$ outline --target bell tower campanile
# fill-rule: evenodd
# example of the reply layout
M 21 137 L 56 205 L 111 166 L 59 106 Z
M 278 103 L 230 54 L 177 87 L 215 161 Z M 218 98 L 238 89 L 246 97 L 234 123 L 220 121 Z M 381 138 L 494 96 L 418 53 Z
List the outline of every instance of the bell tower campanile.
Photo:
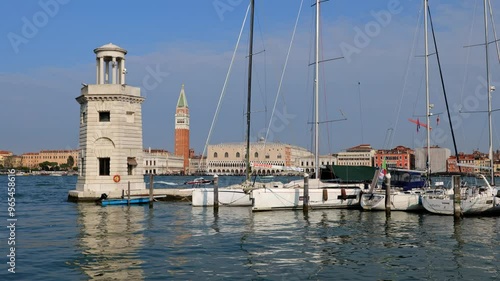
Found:
M 183 170 L 186 175 L 189 171 L 189 149 L 190 145 L 189 134 L 189 121 L 190 123 L 189 110 L 188 105 L 184 89 L 184 83 L 181 88 L 180 94 L 178 100 L 175 117 L 175 155 L 183 156 L 184 160 Z

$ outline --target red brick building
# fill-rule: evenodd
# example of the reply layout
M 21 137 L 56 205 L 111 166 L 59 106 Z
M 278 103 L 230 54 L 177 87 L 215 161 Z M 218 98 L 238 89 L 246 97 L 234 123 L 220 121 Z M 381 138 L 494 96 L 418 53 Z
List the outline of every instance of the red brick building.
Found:
M 374 159 L 376 167 L 381 167 L 385 158 L 387 168 L 411 169 L 415 169 L 415 151 L 407 147 L 402 146 L 398 146 L 393 149 L 387 150 L 378 150 L 375 155 L 375 159 Z
M 450 173 L 458 173 L 458 172 L 470 174 L 481 173 L 487 173 L 487 170 L 481 170 L 480 167 L 490 167 L 490 162 L 487 154 L 475 151 L 471 154 L 466 154 L 463 152 L 459 152 L 459 163 L 464 165 L 459 168 L 457 162 L 456 156 L 450 156 L 447 161 L 447 171 Z
M 189 110 L 183 84 L 181 90 L 179 97 L 176 109 L 175 120 L 175 149 L 174 153 L 179 156 L 183 156 L 184 160 L 184 174 L 187 174 L 189 169 L 190 142 L 189 127 Z

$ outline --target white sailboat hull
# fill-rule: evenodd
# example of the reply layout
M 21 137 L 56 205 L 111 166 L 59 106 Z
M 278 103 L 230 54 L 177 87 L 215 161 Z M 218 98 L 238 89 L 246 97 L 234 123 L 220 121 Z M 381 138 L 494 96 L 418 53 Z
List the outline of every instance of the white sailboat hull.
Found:
M 236 207 L 247 206 L 251 206 L 252 204 L 249 194 L 245 193 L 242 189 L 220 188 L 219 187 L 218 192 L 219 205 L 224 206 L 232 206 Z M 193 190 L 192 197 L 192 207 L 199 207 L 214 206 L 214 188 L 197 188 Z
M 420 211 L 425 210 L 421 204 L 421 194 L 414 192 L 394 192 L 390 194 L 390 205 L 391 211 Z M 365 210 L 374 210 L 385 211 L 385 197 L 386 199 L 385 191 L 378 191 L 378 192 L 362 194 L 360 202 L 361 207 Z
M 253 202 L 252 211 L 291 210 L 303 208 L 304 190 L 303 188 L 263 188 L 253 190 L 251 195 Z M 361 194 L 361 188 L 325 188 L 323 189 L 309 189 L 309 208 L 314 209 L 353 208 L 359 207 L 359 202 Z
M 494 197 L 486 192 L 481 194 L 463 198 L 461 201 L 461 208 L 462 214 L 467 215 L 476 215 L 481 214 L 486 212 L 494 207 Z M 422 198 L 422 204 L 424 208 L 428 211 L 432 213 L 444 215 L 454 215 L 454 195 L 428 196 L 424 195 Z
M 263 188 L 282 188 L 284 183 L 278 182 L 242 182 L 244 183 L 218 188 L 218 193 L 219 205 L 225 207 L 234 207 L 251 206 L 252 202 L 250 198 L 250 191 L 256 188 L 258 189 Z M 193 189 L 192 198 L 192 207 L 199 207 L 214 206 L 214 188 L 206 188 L 197 188 Z

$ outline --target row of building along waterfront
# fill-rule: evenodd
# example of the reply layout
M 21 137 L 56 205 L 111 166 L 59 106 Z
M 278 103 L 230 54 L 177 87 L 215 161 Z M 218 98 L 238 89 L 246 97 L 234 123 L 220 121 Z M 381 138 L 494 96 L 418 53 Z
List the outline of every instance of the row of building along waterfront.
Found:
M 206 156 L 195 155 L 194 150 L 190 149 L 186 170 L 184 157 L 162 149 L 144 149 L 142 157 L 143 167 L 143 174 L 200 174 L 243 175 L 246 170 L 246 143 L 224 143 L 208 146 Z M 337 153 L 319 156 L 320 166 L 334 165 L 363 166 L 369 166 L 382 167 L 385 158 L 386 166 L 390 168 L 426 170 L 427 148 L 412 149 L 401 145 L 391 149 L 374 149 L 368 144 L 362 144 Z M 284 143 L 259 141 L 250 144 L 250 162 L 254 173 L 267 175 L 288 174 L 293 170 L 299 168 L 308 173 L 314 172 L 315 158 L 312 152 L 302 147 Z M 35 170 L 40 168 L 40 164 L 44 162 L 54 162 L 60 166 L 64 164 L 69 168 L 77 168 L 79 152 L 78 150 L 43 150 L 39 152 L 29 152 L 18 156 L 9 151 L 0 150 L 0 166 L 4 168 L 25 168 Z M 449 148 L 430 147 L 431 160 L 430 165 L 432 173 L 455 173 L 459 172 L 456 155 L 451 155 Z M 475 174 L 483 172 L 480 167 L 490 167 L 490 162 L 487 154 L 475 150 L 472 154 L 460 153 L 459 158 L 461 165 L 461 172 Z M 500 152 L 496 151 L 495 155 L 494 170 L 500 172 Z
M 144 174 L 200 174 L 243 175 L 246 170 L 246 143 L 224 143 L 207 146 L 207 156 L 197 156 L 190 146 L 190 113 L 184 86 L 182 85 L 175 111 L 174 153 L 162 149 L 144 149 L 142 155 L 127 158 L 125 165 L 132 166 L 129 168 L 141 167 L 138 172 Z M 382 167 L 384 160 L 388 168 L 426 170 L 427 148 L 412 149 L 401 145 L 391 149 L 374 149 L 368 144 L 361 144 L 337 153 L 319 156 L 320 166 L 332 165 L 369 166 Z M 267 175 L 288 174 L 292 171 L 302 170 L 308 173 L 314 173 L 315 161 L 314 154 L 305 148 L 290 144 L 260 140 L 251 144 L 249 159 L 253 173 Z M 121 66 L 124 62 L 126 51 L 110 43 L 94 50 L 98 57 L 97 85 L 82 88 L 83 95 L 76 99 L 83 104 L 80 114 L 82 135 L 86 136 L 85 131 L 91 127 L 87 122 L 96 127 L 115 122 L 127 124 L 132 124 L 140 118 L 139 109 L 127 111 L 124 120 L 110 117 L 111 99 L 102 103 L 94 117 L 90 119 L 85 101 L 79 100 L 91 91 L 97 92 L 99 97 L 103 95 L 100 91 L 124 82 L 125 77 L 115 69 L 111 71 L 113 81 L 106 81 L 109 77 L 105 75 L 110 69 L 104 70 L 103 65 L 112 62 L 113 57 L 100 57 L 102 52 L 111 50 L 119 56 L 115 58 Z M 84 149 L 79 150 L 43 150 L 39 152 L 29 152 L 18 156 L 9 151 L 0 150 L 0 168 L 24 168 L 33 170 L 40 169 L 44 163 L 50 163 L 50 168 L 57 166 L 69 170 L 77 170 L 79 165 L 96 167 L 101 165 L 99 155 L 92 157 L 85 157 Z M 432 146 L 430 150 L 430 167 L 432 173 L 455 173 L 460 171 L 456 156 L 451 156 L 449 149 Z M 478 167 L 490 167 L 488 155 L 475 150 L 472 154 L 459 153 L 459 163 L 467 165 L 460 168 L 462 173 L 477 173 L 484 172 Z M 100 138 L 90 147 L 85 148 L 94 150 L 94 154 L 108 151 L 115 144 L 107 138 Z M 500 172 L 500 153 L 498 150 L 494 157 L 494 170 Z M 136 136 L 142 135 L 135 126 Z M 85 139 L 80 139 L 80 143 L 86 143 Z

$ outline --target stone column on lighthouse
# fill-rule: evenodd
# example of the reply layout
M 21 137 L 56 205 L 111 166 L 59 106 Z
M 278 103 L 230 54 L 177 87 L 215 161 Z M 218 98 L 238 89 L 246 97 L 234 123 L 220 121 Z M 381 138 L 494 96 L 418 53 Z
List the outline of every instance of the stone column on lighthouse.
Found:
M 74 201 L 93 200 L 100 197 L 103 192 L 112 198 L 121 196 L 123 190 L 127 190 L 130 182 L 131 191 L 144 190 L 145 186 L 143 174 L 143 149 L 141 105 L 145 98 L 140 96 L 140 88 L 124 84 L 125 80 L 124 62 L 127 51 L 111 43 L 95 49 L 96 59 L 96 84 L 85 84 L 76 100 L 80 105 L 79 155 L 78 160 L 79 174 L 75 190 L 70 191 L 69 199 Z M 123 72 L 117 73 L 118 68 Z

